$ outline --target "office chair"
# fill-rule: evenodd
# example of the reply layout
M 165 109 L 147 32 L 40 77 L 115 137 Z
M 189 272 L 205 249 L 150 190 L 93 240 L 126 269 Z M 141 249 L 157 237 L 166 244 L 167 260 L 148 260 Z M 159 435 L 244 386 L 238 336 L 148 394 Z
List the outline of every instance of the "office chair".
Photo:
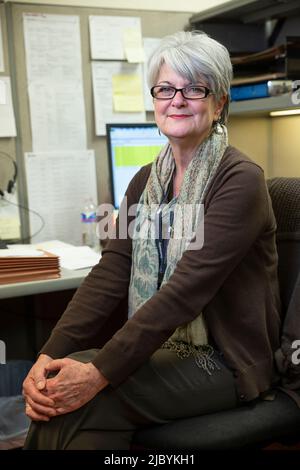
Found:
M 292 443 L 300 441 L 299 433 L 300 429 L 300 409 L 292 398 L 279 388 L 274 389 L 275 399 L 268 401 L 260 398 L 234 409 L 185 419 L 175 420 L 167 424 L 153 426 L 136 432 L 133 443 L 133 448 L 154 449 L 166 449 L 205 450 L 255 448 L 265 448 L 275 442 Z M 283 332 L 280 352 L 286 340 L 285 329 L 288 325 L 296 324 L 294 316 L 300 317 L 300 178 L 274 178 L 267 181 L 268 186 L 277 223 L 277 241 L 279 260 L 279 280 L 283 311 L 285 317 L 283 321 Z M 282 385 L 293 388 L 289 380 L 282 377 Z M 300 339 L 300 321 L 297 328 L 294 339 Z M 297 369 L 300 396 L 300 364 Z M 291 302 L 295 307 L 295 300 L 297 308 L 289 309 Z

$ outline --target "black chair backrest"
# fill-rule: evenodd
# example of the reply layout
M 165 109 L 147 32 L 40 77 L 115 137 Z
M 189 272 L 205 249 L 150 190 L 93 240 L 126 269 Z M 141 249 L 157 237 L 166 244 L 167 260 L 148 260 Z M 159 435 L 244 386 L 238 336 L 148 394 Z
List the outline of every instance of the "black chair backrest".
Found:
M 267 180 L 267 183 L 277 224 L 277 245 L 279 258 L 278 263 L 278 270 L 281 298 L 283 311 L 284 315 L 287 311 L 289 304 L 300 270 L 300 178 L 278 177 Z
M 294 390 L 300 390 L 300 364 L 298 360 L 299 351 L 294 349 L 298 347 L 300 336 L 300 178 L 282 178 L 274 178 L 268 181 L 268 186 L 277 223 L 278 272 L 279 276 L 280 291 L 283 313 L 284 316 L 283 321 L 280 347 L 275 353 L 275 360 L 281 376 L 281 384 L 285 389 Z M 294 397 L 300 407 L 300 395 Z

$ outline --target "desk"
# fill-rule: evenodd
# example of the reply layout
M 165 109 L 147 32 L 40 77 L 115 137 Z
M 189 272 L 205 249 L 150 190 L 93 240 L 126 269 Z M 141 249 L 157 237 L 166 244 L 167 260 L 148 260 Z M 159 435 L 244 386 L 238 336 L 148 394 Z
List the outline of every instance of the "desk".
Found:
M 7 348 L 7 359 L 27 359 L 34 360 L 37 353 L 49 337 L 53 328 L 65 310 L 75 292 L 92 268 L 71 271 L 61 268 L 61 278 L 55 279 L 25 282 L 0 286 L 0 339 L 5 341 Z M 125 320 L 122 316 L 112 315 L 105 324 L 100 343 L 97 337 L 92 347 L 102 347 L 115 331 L 122 327 Z
M 0 285 L 0 299 L 4 299 L 51 292 L 66 290 L 71 289 L 76 289 L 91 270 L 91 268 L 82 269 L 73 271 L 61 268 L 61 277 L 56 279 L 49 279 L 16 283 Z
M 61 268 L 61 277 L 56 279 L 49 279 L 0 285 L 0 309 L 1 313 L 0 320 L 0 339 L 5 341 L 7 349 L 7 359 L 29 359 L 33 360 L 40 348 L 48 338 L 52 329 L 70 301 L 75 291 L 80 285 L 91 269 L 69 270 Z

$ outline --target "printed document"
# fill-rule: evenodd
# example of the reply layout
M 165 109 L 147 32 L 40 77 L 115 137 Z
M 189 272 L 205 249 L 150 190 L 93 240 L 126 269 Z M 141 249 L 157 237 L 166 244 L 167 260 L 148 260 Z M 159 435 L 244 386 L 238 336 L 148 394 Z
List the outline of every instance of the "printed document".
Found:
M 79 17 L 71 15 L 58 15 L 31 13 L 23 13 L 27 76 L 32 135 L 33 152 L 59 150 L 86 150 L 86 124 L 84 100 L 82 72 L 81 46 Z
M 41 215 L 45 223 L 44 227 L 40 232 L 41 220 L 35 213 L 30 212 L 30 231 L 32 238 L 31 243 L 35 243 L 58 238 L 62 241 L 81 246 L 81 209 L 85 199 L 90 197 L 97 202 L 97 191 L 95 165 L 94 150 L 74 152 L 68 151 L 41 153 L 25 153 L 25 159 L 27 188 L 29 208 Z

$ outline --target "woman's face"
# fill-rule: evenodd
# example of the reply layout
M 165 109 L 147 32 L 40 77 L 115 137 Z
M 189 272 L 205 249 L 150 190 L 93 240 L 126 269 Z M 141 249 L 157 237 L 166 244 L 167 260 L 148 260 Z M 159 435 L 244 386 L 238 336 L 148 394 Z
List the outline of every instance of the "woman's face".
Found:
M 220 115 L 225 102 L 227 98 L 223 97 L 218 104 L 214 95 L 209 95 L 203 99 L 190 100 L 186 99 L 182 96 L 181 92 L 177 92 L 173 99 L 163 100 L 154 99 L 154 109 L 156 122 L 161 131 L 169 138 L 170 142 L 183 143 L 188 140 L 190 145 L 198 145 L 208 136 L 214 121 L 218 119 Z M 179 89 L 191 84 L 187 79 L 177 74 L 170 66 L 163 64 L 160 71 L 156 85 L 169 85 Z M 206 82 L 200 81 L 194 84 L 207 86 Z

